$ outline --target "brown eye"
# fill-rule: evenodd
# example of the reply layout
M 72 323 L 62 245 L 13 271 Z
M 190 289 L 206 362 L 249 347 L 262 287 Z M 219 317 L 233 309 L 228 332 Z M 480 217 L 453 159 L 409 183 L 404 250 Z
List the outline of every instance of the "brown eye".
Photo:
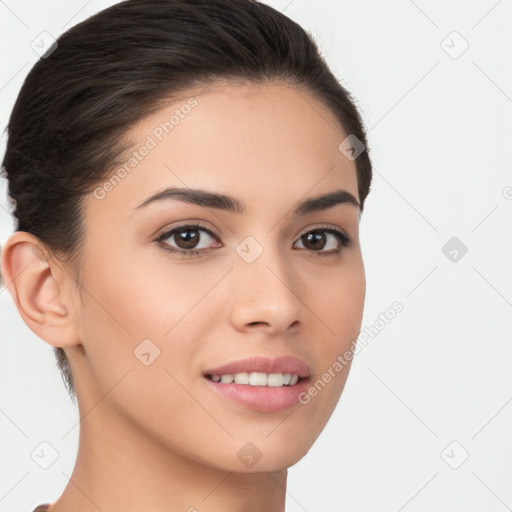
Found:
M 309 249 L 314 250 L 318 250 L 322 249 L 325 245 L 327 236 L 321 232 L 312 232 L 302 236 L 301 238 L 306 241 L 304 241 L 304 246 Z
M 175 240 L 178 247 L 185 250 L 190 249 L 194 249 L 196 245 L 200 239 L 199 230 L 196 229 L 184 228 L 175 231 L 173 235 Z
M 304 249 L 319 253 L 319 255 L 339 255 L 344 247 L 351 245 L 351 241 L 343 232 L 330 228 L 328 229 L 316 229 L 305 234 L 300 237 L 299 241 L 301 241 Z
M 183 225 L 168 231 L 159 236 L 156 241 L 163 245 L 164 249 L 184 256 L 193 254 L 195 255 L 202 251 L 205 251 L 212 247 L 212 241 L 217 239 L 211 231 L 199 225 Z
M 198 256 L 205 252 L 212 247 L 219 247 L 223 245 L 212 245 L 211 239 L 215 241 L 220 242 L 216 236 L 208 229 L 198 224 L 182 225 L 167 231 L 160 235 L 155 241 L 162 245 L 163 249 L 182 257 Z M 344 247 L 348 247 L 352 242 L 343 232 L 330 228 L 319 228 L 308 232 L 301 236 L 298 241 L 302 243 L 302 248 L 319 256 L 333 256 L 340 255 Z

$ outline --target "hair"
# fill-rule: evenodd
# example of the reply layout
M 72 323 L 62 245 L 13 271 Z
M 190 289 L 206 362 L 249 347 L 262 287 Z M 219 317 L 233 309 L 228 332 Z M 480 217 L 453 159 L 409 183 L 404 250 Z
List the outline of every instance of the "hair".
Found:
M 355 135 L 367 148 L 355 160 L 361 213 L 371 185 L 372 170 L 365 130 L 354 99 L 335 77 L 322 57 L 312 36 L 299 25 L 274 8 L 253 0 L 127 0 L 106 9 L 71 28 L 57 39 L 57 46 L 48 50 L 35 64 L 24 81 L 9 120 L 7 145 L 1 172 L 7 177 L 9 199 L 16 222 L 15 231 L 25 231 L 37 236 L 49 252 L 69 263 L 78 291 L 81 287 L 79 258 L 85 234 L 82 200 L 121 162 L 120 157 L 128 147 L 125 137 L 131 128 L 166 102 L 193 88 L 224 80 L 252 84 L 280 80 L 315 97 L 332 111 L 346 133 Z M 62 378 L 74 404 L 76 396 L 71 370 L 63 348 L 55 347 L 54 352 Z

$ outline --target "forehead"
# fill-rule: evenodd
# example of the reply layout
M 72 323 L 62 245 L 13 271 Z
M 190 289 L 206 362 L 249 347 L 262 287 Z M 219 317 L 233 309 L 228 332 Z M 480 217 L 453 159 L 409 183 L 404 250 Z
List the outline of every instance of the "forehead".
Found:
M 124 169 L 102 202 L 104 206 L 132 209 L 146 196 L 167 186 L 175 186 L 208 189 L 242 198 L 248 206 L 270 204 L 270 199 L 295 202 L 301 197 L 343 188 L 357 198 L 357 179 L 355 162 L 348 160 L 337 147 L 347 136 L 336 117 L 325 105 L 303 90 L 297 90 L 282 82 L 273 82 L 243 86 L 235 83 L 217 83 L 206 88 L 192 90 L 178 100 L 166 104 L 137 124 L 128 134 L 132 146 L 123 158 L 124 163 L 113 171 Z

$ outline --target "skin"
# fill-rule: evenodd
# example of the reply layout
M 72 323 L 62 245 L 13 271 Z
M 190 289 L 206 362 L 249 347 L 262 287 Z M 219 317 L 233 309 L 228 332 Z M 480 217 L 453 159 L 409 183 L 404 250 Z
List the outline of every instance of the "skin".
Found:
M 359 209 L 348 203 L 293 219 L 290 212 L 298 201 L 343 188 L 358 198 L 356 167 L 337 148 L 347 136 L 332 113 L 319 101 L 280 82 L 246 86 L 232 83 L 192 93 L 198 105 L 117 185 L 100 200 L 91 195 L 85 198 L 86 237 L 80 262 L 81 282 L 76 284 L 68 267 L 54 258 L 41 241 L 29 233 L 17 232 L 8 240 L 2 255 L 3 277 L 24 320 L 35 333 L 50 345 L 64 347 L 72 366 L 81 420 L 78 456 L 69 484 L 50 510 L 110 511 L 284 511 L 287 470 L 305 455 L 327 423 L 341 395 L 350 366 L 346 366 L 306 405 L 298 404 L 281 412 L 265 413 L 246 408 L 212 392 L 201 373 L 207 368 L 254 355 L 271 356 L 292 355 L 308 363 L 312 382 L 316 381 L 357 338 L 361 325 L 365 292 L 365 275 L 359 239 Z M 243 215 L 173 200 L 161 201 L 136 209 L 144 199 L 170 185 L 201 188 L 237 197 L 247 205 Z M 154 242 L 157 232 L 198 220 L 218 237 L 218 241 L 199 230 L 201 255 L 183 259 Z M 354 241 L 337 256 L 320 256 L 339 246 L 336 237 L 327 235 L 325 248 L 311 249 L 303 235 L 326 223 L 346 233 Z M 141 147 L 153 129 L 186 101 L 168 104 L 138 124 L 129 134 L 135 150 Z M 248 263 L 234 250 L 249 235 L 264 249 L 254 262 Z M 146 367 L 133 352 L 147 337 L 160 349 L 160 356 Z M 246 467 L 236 454 L 249 441 L 263 454 L 253 468 Z M 175 249 L 184 248 L 174 236 L 165 241 Z

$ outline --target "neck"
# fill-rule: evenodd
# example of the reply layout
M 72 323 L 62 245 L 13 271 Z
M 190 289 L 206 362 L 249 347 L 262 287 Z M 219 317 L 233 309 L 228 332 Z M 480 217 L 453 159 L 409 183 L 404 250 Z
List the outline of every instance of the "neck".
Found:
M 78 454 L 73 472 L 63 493 L 51 508 L 51 512 L 67 512 L 74 509 L 83 512 L 138 512 L 145 509 L 154 512 L 182 511 L 193 512 L 221 511 L 226 512 L 253 512 L 264 510 L 268 512 L 284 512 L 285 505 L 287 470 L 240 473 L 217 468 L 189 458 L 163 445 L 156 439 L 111 411 L 107 415 L 104 408 L 97 406 L 81 419 Z

